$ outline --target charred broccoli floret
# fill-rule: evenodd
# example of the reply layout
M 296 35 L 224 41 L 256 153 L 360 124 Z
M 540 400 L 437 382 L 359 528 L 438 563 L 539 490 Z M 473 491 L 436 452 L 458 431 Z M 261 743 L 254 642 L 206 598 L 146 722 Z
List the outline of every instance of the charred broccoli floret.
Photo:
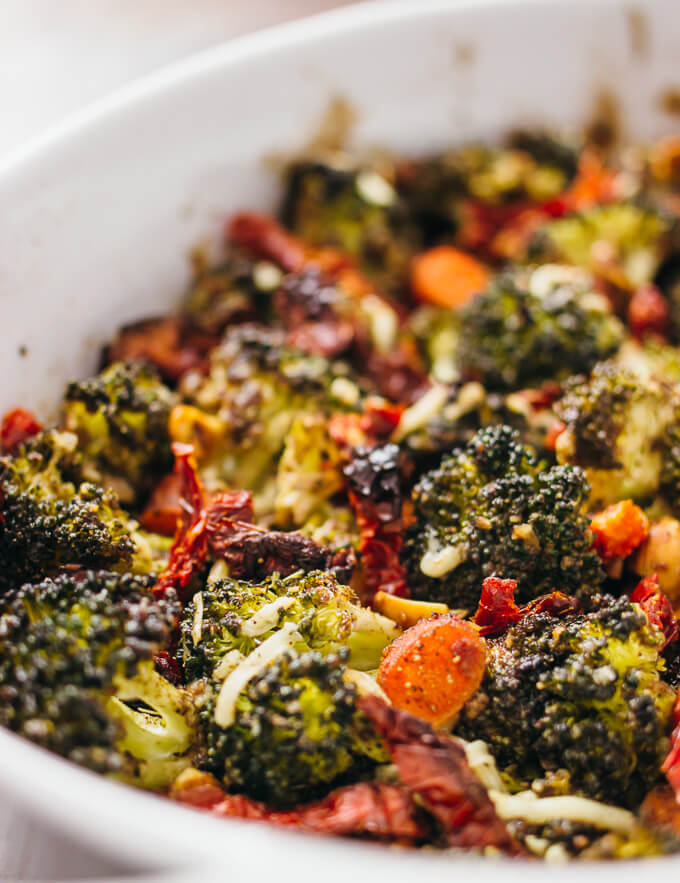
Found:
M 662 382 L 648 372 L 634 373 L 621 367 L 615 362 L 607 362 L 595 367 L 589 379 L 577 379 L 570 383 L 562 399 L 556 404 L 555 410 L 567 429 L 557 437 L 556 451 L 558 462 L 578 465 L 584 469 L 591 487 L 590 505 L 594 510 L 629 497 L 642 504 L 650 503 L 657 494 L 662 483 L 668 486 L 668 464 L 673 455 L 675 427 L 680 418 L 680 400 L 674 386 Z
M 154 477 L 168 470 L 172 463 L 168 425 L 173 396 L 152 368 L 140 363 L 114 362 L 93 378 L 69 384 L 64 398 L 63 421 L 65 428 L 77 435 L 84 476 L 99 484 L 114 486 L 123 502 L 132 502 L 148 489 Z
M 344 157 L 334 157 L 327 161 L 305 161 L 294 164 L 288 171 L 281 214 L 284 223 L 314 246 L 331 246 L 353 255 L 364 272 L 375 280 L 382 291 L 395 293 L 403 287 L 410 257 L 419 245 L 418 230 L 411 223 L 405 206 L 390 181 L 372 168 L 349 165 Z
M 168 644 L 181 609 L 174 599 L 155 600 L 150 592 L 150 579 L 99 571 L 60 576 L 14 590 L 3 599 L 0 616 L 0 723 L 73 761 L 143 787 L 156 788 L 168 785 L 184 765 L 195 735 L 187 696 L 154 671 L 153 656 Z
M 403 559 L 409 574 L 409 586 L 414 597 L 444 602 L 452 607 L 473 610 L 478 603 L 483 579 L 496 574 L 518 580 L 518 598 L 523 602 L 556 588 L 584 597 L 594 592 L 603 577 L 598 558 L 592 547 L 593 537 L 583 510 L 589 488 L 580 469 L 567 466 L 547 467 L 537 459 L 532 449 L 519 443 L 517 432 L 504 425 L 482 428 L 465 447 L 443 459 L 439 467 L 423 475 L 413 490 L 414 521 L 407 530 Z
M 565 262 L 591 271 L 624 288 L 636 288 L 652 280 L 671 246 L 672 238 L 677 226 L 674 218 L 652 207 L 629 201 L 595 206 L 581 213 L 551 221 L 537 233 L 530 249 L 530 256 L 536 260 Z
M 48 430 L 25 443 L 15 456 L 0 457 L 0 586 L 10 587 L 55 571 L 66 563 L 93 566 L 132 565 L 136 547 L 132 534 L 135 526 L 120 507 L 115 494 L 89 482 L 69 481 L 70 474 L 78 471 L 76 451 L 77 440 L 74 434 Z
M 517 389 L 551 380 L 560 380 L 577 371 L 587 370 L 597 362 L 613 354 L 622 342 L 623 330 L 619 320 L 613 316 L 605 299 L 593 292 L 585 279 L 567 268 L 551 266 L 534 270 L 526 284 L 509 276 L 497 278 L 486 291 L 475 298 L 461 311 L 458 362 L 462 375 L 480 380 L 488 389 L 503 390 Z
M 567 769 L 573 787 L 587 796 L 630 806 L 636 805 L 659 777 L 659 768 L 668 747 L 674 691 L 661 680 L 663 634 L 650 624 L 641 608 L 626 597 L 597 596 L 588 612 L 556 616 L 544 612 L 527 615 L 500 637 L 490 641 L 486 675 L 479 692 L 465 705 L 456 729 L 464 738 L 484 739 L 508 778 L 523 785 L 548 771 Z
M 208 581 L 206 588 L 187 606 L 182 622 L 179 654 L 187 679 L 211 676 L 228 656 L 226 664 L 235 663 L 248 655 L 287 623 L 294 623 L 300 636 L 295 645 L 298 650 L 312 650 L 330 654 L 345 646 L 350 650 L 349 664 L 356 669 L 377 669 L 383 649 L 398 633 L 392 621 L 362 606 L 351 589 L 338 583 L 332 573 L 316 571 L 305 575 L 296 573 L 284 578 L 274 575 L 259 584 L 226 578 Z
M 205 746 L 198 763 L 219 777 L 227 787 L 279 807 L 292 806 L 322 795 L 342 780 L 354 781 L 388 759 L 385 747 L 368 720 L 357 707 L 357 689 L 345 676 L 346 652 L 327 656 L 314 652 L 299 653 L 289 651 L 278 656 L 248 680 L 241 690 L 230 699 L 225 725 L 220 725 L 220 700 L 225 691 L 230 691 L 229 677 L 224 683 L 217 700 L 209 699 L 202 707 L 200 716 L 204 726 Z

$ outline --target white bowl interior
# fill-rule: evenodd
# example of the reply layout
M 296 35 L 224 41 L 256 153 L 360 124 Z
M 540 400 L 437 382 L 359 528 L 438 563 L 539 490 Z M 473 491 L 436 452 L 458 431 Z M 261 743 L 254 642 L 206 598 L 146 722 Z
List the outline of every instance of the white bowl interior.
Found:
M 369 3 L 243 39 L 167 70 L 88 111 L 0 168 L 0 320 L 2 329 L 0 411 L 20 403 L 49 416 L 67 380 L 94 369 L 100 346 L 120 324 L 168 309 L 179 298 L 187 279 L 187 252 L 195 243 L 218 236 L 225 217 L 238 208 L 274 206 L 278 185 L 264 158 L 297 150 L 314 130 L 333 96 L 342 96 L 359 115 L 352 139 L 357 146 L 380 145 L 415 153 L 470 139 L 494 137 L 518 124 L 576 126 L 588 117 L 600 90 L 617 95 L 624 129 L 632 139 L 665 133 L 678 124 L 661 109 L 660 95 L 679 84 L 680 17 L 676 0 L 647 0 L 635 7 L 617 0 L 489 0 L 453 2 Z M 194 862 L 221 855 L 235 872 L 258 861 L 279 880 L 344 876 L 361 854 L 362 874 L 441 876 L 451 872 L 440 857 L 379 851 L 341 842 L 331 844 L 250 825 L 210 820 L 111 784 L 48 755 L 7 733 L 0 731 L 0 787 L 9 788 L 55 824 L 89 838 L 107 851 L 154 863 Z M 457 869 L 491 877 L 499 867 L 466 859 Z M 603 877 L 635 873 L 632 866 L 578 870 Z M 502 868 L 505 875 L 545 872 L 516 862 Z

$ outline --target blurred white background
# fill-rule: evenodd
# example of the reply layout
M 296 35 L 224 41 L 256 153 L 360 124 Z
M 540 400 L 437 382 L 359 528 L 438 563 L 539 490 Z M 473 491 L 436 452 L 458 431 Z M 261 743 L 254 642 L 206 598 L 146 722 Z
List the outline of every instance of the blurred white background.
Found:
M 74 111 L 122 85 L 176 59 L 243 33 L 343 5 L 357 0 L 149 0 L 0 0 L 0 158 Z M 124 878 L 139 879 L 133 870 L 92 855 L 84 845 L 76 844 L 45 830 L 20 812 L 0 792 L 0 881 Z

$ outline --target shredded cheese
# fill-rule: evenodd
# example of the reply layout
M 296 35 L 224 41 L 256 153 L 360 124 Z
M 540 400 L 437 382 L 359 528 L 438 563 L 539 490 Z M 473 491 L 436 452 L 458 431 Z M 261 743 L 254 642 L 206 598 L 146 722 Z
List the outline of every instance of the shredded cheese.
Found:
M 468 555 L 468 546 L 462 543 L 456 546 L 440 546 L 436 544 L 432 544 L 422 557 L 420 564 L 421 571 L 427 576 L 433 578 L 439 578 L 454 570 L 465 561 Z
M 224 680 L 233 670 L 237 668 L 246 657 L 239 650 L 233 649 L 228 651 L 215 667 L 213 671 L 213 677 L 218 680 Z
M 202 637 L 203 615 L 203 594 L 199 591 L 193 595 L 194 613 L 191 634 L 194 647 L 200 643 Z
M 280 612 L 289 609 L 295 602 L 295 598 L 288 596 L 281 596 L 275 600 L 262 606 L 256 613 L 242 624 L 240 630 L 240 634 L 247 637 L 256 637 L 268 631 L 278 625 Z
M 342 676 L 345 682 L 355 685 L 356 690 L 359 697 L 374 695 L 384 700 L 387 704 L 391 704 L 389 699 L 382 689 L 371 675 L 366 672 L 350 668 L 347 668 Z
M 485 741 L 477 740 L 469 742 L 460 739 L 466 754 L 466 758 L 470 767 L 488 791 L 505 792 L 505 787 L 497 768 L 495 760 L 489 751 Z
M 586 798 L 571 795 L 539 798 L 532 792 L 522 792 L 512 795 L 491 790 L 489 794 L 500 817 L 505 820 L 520 819 L 530 824 L 541 825 L 560 819 L 587 824 L 599 829 L 615 831 L 624 834 L 629 834 L 634 830 L 636 822 L 635 817 L 631 812 Z
M 416 402 L 403 412 L 393 435 L 393 440 L 398 443 L 411 433 L 427 425 L 441 411 L 449 395 L 449 388 L 442 384 L 435 384 L 420 398 Z
M 297 631 L 294 623 L 287 622 L 282 624 L 281 628 L 267 639 L 248 656 L 227 676 L 222 685 L 216 702 L 214 718 L 216 724 L 224 729 L 233 724 L 235 717 L 235 706 L 239 695 L 248 683 L 277 658 L 293 646 L 301 637 Z

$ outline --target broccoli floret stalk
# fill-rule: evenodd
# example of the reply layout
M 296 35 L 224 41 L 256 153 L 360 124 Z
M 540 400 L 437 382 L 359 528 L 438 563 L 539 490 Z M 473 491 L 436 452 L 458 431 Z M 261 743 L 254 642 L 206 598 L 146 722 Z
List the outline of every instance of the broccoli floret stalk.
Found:
M 530 250 L 531 257 L 539 260 L 565 262 L 591 271 L 622 288 L 635 288 L 652 281 L 662 261 L 671 249 L 673 236 L 677 225 L 673 217 L 654 208 L 628 201 L 596 206 L 582 213 L 551 221 L 537 234 Z
M 171 595 L 162 600 L 152 598 L 149 579 L 100 571 L 77 575 L 63 575 L 10 592 L 3 601 L 0 618 L 0 723 L 75 762 L 145 788 L 164 788 L 190 760 L 189 752 L 194 740 L 193 712 L 187 694 L 173 686 L 154 670 L 153 656 L 169 643 L 181 609 Z
M 558 587 L 578 596 L 592 595 L 604 576 L 592 545 L 594 538 L 583 510 L 589 488 L 580 469 L 567 466 L 548 467 L 537 459 L 532 449 L 519 443 L 517 432 L 506 426 L 493 426 L 480 430 L 465 447 L 456 451 L 420 479 L 413 490 L 414 521 L 407 530 L 403 559 L 409 574 L 409 584 L 413 597 L 447 603 L 450 607 L 473 610 L 478 603 L 483 579 L 498 573 L 518 581 L 518 599 L 524 602 Z
M 350 650 L 349 665 L 355 669 L 370 670 L 378 667 L 383 649 L 399 632 L 391 620 L 360 605 L 357 597 L 349 587 L 340 584 L 329 572 L 316 571 L 305 575 L 298 573 L 282 578 L 274 575 L 257 584 L 226 578 L 212 580 L 186 607 L 181 626 L 181 637 L 178 655 L 189 680 L 212 675 L 225 659 L 236 661 L 248 655 L 286 624 L 294 624 L 299 636 L 294 646 L 298 651 L 312 650 L 327 654 L 334 653 L 344 646 Z
M 204 728 L 205 749 L 198 763 L 219 777 L 230 788 L 277 807 L 292 806 L 322 795 L 342 781 L 351 781 L 370 772 L 378 762 L 387 763 L 388 756 L 381 739 L 358 707 L 356 686 L 344 678 L 347 651 L 326 656 L 316 652 L 296 653 L 282 644 L 276 657 L 245 672 L 240 667 L 206 689 L 200 715 Z M 275 637 L 295 639 L 295 625 L 288 623 Z
M 135 525 L 120 507 L 116 495 L 89 482 L 74 483 L 66 477 L 78 472 L 77 439 L 74 434 L 47 430 L 25 443 L 14 457 L 0 457 L 0 586 L 7 587 L 56 571 L 61 566 L 72 563 L 87 566 L 119 566 L 134 567 L 136 545 L 132 535 Z
M 565 395 L 555 405 L 556 412 L 567 428 L 556 439 L 556 454 L 559 462 L 577 465 L 584 469 L 591 488 L 589 503 L 590 509 L 599 509 L 618 501 L 630 498 L 643 505 L 650 503 L 663 485 L 667 493 L 674 494 L 674 480 L 668 470 L 674 459 L 676 428 L 680 419 L 680 399 L 673 385 L 663 382 L 645 370 L 636 374 L 620 367 L 613 361 L 596 366 L 588 380 L 577 379 L 568 385 Z
M 380 289 L 388 293 L 398 293 L 404 286 L 410 257 L 420 245 L 418 229 L 410 222 L 406 207 L 389 180 L 375 170 L 367 167 L 360 168 L 349 165 L 344 157 L 332 157 L 327 161 L 306 161 L 294 164 L 288 171 L 281 214 L 283 222 L 311 245 L 335 247 L 355 257 L 362 270 L 375 281 Z
M 461 311 L 459 344 L 457 356 L 459 369 L 464 377 L 479 380 L 490 390 L 510 390 L 543 383 L 547 380 L 561 380 L 577 371 L 587 370 L 597 362 L 615 353 L 623 339 L 622 324 L 612 314 L 606 299 L 594 292 L 583 274 L 570 268 L 547 265 L 536 270 L 525 280 L 508 276 L 497 278 L 486 292 L 477 296 Z
M 567 612 L 558 617 L 546 611 L 527 615 L 500 637 L 489 641 L 487 671 L 479 692 L 464 706 L 456 731 L 466 739 L 484 739 L 508 779 L 522 787 L 549 770 L 567 769 L 573 787 L 585 796 L 634 807 L 659 777 L 660 766 L 667 750 L 674 691 L 660 679 L 664 664 L 660 652 L 665 640 L 663 633 L 650 623 L 642 609 L 626 597 L 597 596 L 587 613 Z
M 174 397 L 152 368 L 140 363 L 114 362 L 90 380 L 70 383 L 66 391 L 63 409 L 63 426 L 77 435 L 84 477 L 99 484 L 114 487 L 123 503 L 132 502 L 150 488 L 155 476 L 167 471 L 172 465 L 168 424 Z

